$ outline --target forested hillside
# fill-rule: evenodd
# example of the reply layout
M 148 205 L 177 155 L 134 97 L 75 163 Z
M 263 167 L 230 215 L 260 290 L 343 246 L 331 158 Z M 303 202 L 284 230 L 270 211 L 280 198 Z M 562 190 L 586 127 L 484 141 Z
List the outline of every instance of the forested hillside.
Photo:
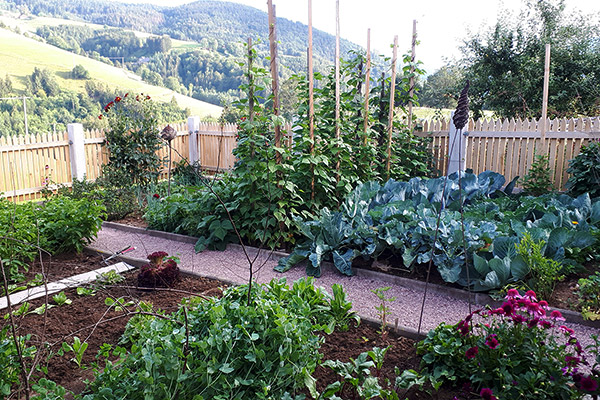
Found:
M 101 29 L 74 25 L 44 26 L 37 29 L 36 34 L 55 46 L 110 63 L 119 62 L 114 58 L 123 57 L 127 68 L 135 72 L 149 83 L 169 88 L 198 99 L 220 105 L 229 103 L 241 95 L 238 88 L 242 81 L 242 70 L 239 64 L 245 61 L 244 43 L 248 37 L 252 38 L 266 67 L 265 57 L 268 53 L 268 31 L 267 14 L 254 8 L 238 4 L 218 1 L 204 0 L 178 7 L 164 7 L 81 0 L 6 0 L 4 7 L 22 15 L 49 16 L 86 21 L 102 25 Z M 303 74 L 306 68 L 307 29 L 305 25 L 278 17 L 278 31 L 281 78 L 286 79 L 294 73 Z M 335 40 L 333 36 L 314 29 L 315 69 L 324 72 L 333 62 Z M 341 44 L 342 54 L 360 47 L 342 39 Z M 151 33 L 158 36 L 141 37 L 131 32 L 109 27 L 124 28 Z M 171 39 L 193 42 L 179 47 L 173 46 Z

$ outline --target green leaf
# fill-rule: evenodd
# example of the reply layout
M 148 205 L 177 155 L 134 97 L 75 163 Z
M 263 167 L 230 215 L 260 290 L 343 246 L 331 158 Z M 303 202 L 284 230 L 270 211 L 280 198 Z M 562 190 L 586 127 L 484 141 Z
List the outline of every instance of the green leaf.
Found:
M 497 258 L 493 258 L 493 259 L 489 261 L 489 265 L 493 272 L 495 272 L 501 286 L 505 285 L 510 277 L 511 272 L 510 265 L 510 259 L 508 258 L 501 259 Z
M 516 244 L 518 244 L 519 240 L 517 237 L 511 237 L 501 236 L 494 239 L 493 244 L 493 255 L 503 260 L 507 256 L 511 259 L 515 257 L 517 253 L 516 248 Z
M 353 276 L 352 264 L 352 260 L 357 256 L 357 251 L 352 249 L 348 249 L 344 254 L 341 254 L 336 250 L 333 251 L 333 259 L 335 267 L 343 274 L 349 276 Z
M 474 267 L 479 274 L 483 277 L 485 277 L 491 270 L 489 266 L 488 261 L 484 258 L 480 256 L 476 253 L 473 254 Z
M 524 280 L 527 275 L 528 275 L 530 271 L 528 266 L 525 260 L 521 255 L 517 255 L 511 262 L 511 272 L 513 277 L 513 281 L 517 281 Z
M 228 374 L 234 371 L 234 368 L 231 367 L 229 363 L 224 363 L 219 369 L 219 371 L 223 372 L 224 374 Z

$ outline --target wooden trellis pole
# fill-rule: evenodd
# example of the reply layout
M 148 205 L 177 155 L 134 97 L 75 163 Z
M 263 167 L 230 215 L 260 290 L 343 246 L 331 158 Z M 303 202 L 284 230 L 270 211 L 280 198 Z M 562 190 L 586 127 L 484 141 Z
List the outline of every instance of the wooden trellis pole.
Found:
M 336 142 L 340 140 L 340 31 L 339 8 L 339 0 L 336 0 L 336 36 L 335 59 L 335 102 L 336 100 L 335 109 L 335 128 Z M 339 151 L 338 154 L 338 159 L 336 165 L 336 171 L 339 172 L 340 168 Z
M 252 39 L 248 37 L 247 41 L 248 45 L 248 71 L 249 89 L 248 98 L 249 116 L 249 120 L 252 121 L 254 120 L 254 82 L 252 68 L 253 59 L 252 48 Z
M 312 0 L 308 0 L 308 57 L 307 61 L 308 67 L 308 76 L 309 98 L 309 129 L 311 145 L 310 146 L 310 154 L 314 155 L 314 82 L 313 59 L 313 43 L 312 20 Z M 314 185 L 315 187 L 314 170 L 314 166 L 311 166 L 311 199 L 314 199 L 315 194 Z
M 364 139 L 364 143 L 367 144 L 367 133 L 369 125 L 369 105 L 370 83 L 371 62 L 370 47 L 370 27 L 367 31 L 367 42 L 366 65 L 365 87 L 364 114 L 364 132 L 365 134 Z
M 408 113 L 408 126 L 410 131 L 412 132 L 413 124 L 412 125 L 413 107 L 413 103 L 412 99 L 414 95 L 415 80 L 414 77 L 415 69 L 414 65 L 416 57 L 416 48 L 417 32 L 416 27 L 417 21 L 413 20 L 412 44 L 411 49 L 411 64 L 410 69 L 409 90 Z
M 543 93 L 542 115 L 541 118 L 542 122 L 540 127 L 541 141 L 540 149 L 536 152 L 541 155 L 545 154 L 547 152 L 546 147 L 546 130 L 547 118 L 548 96 L 549 85 L 550 65 L 551 45 L 546 43 L 545 50 L 545 63 L 544 70 Z
M 272 3 L 272 0 L 268 0 L 268 9 L 270 52 L 270 65 L 272 80 L 273 102 L 273 111 L 275 116 L 279 116 L 279 110 L 280 106 L 279 101 L 279 86 L 277 62 L 277 45 L 276 22 L 276 11 L 275 7 Z M 281 148 L 281 130 L 280 126 L 276 124 L 275 127 L 275 147 Z M 281 154 L 276 151 L 276 163 L 281 164 Z
M 386 169 L 388 179 L 390 174 L 391 154 L 394 111 L 395 87 L 397 53 L 398 35 L 394 37 L 393 53 L 392 64 L 390 93 L 389 110 L 388 133 L 387 154 Z

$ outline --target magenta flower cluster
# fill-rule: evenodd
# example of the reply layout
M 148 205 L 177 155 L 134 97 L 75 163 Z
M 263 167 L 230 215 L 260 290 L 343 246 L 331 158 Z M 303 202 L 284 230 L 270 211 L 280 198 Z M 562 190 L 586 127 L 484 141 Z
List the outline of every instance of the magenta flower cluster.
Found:
M 579 370 L 582 365 L 587 364 L 583 352 L 582 346 L 574 335 L 574 331 L 561 323 L 566 320 L 559 310 L 550 310 L 547 301 L 537 301 L 535 292 L 529 291 L 522 295 L 515 289 L 510 289 L 502 305 L 495 309 L 480 309 L 473 312 L 457 324 L 456 328 L 462 336 L 474 338 L 473 346 L 469 347 L 464 354 L 466 359 L 478 363 L 477 357 L 488 357 L 490 349 L 501 357 L 503 346 L 511 346 L 513 343 L 502 343 L 504 335 L 497 335 L 503 331 L 515 329 L 520 330 L 536 329 L 556 337 L 562 337 L 566 347 L 571 355 L 565 357 L 564 364 L 562 371 L 563 376 L 571 376 L 577 388 L 587 393 L 595 393 L 598 389 L 598 383 L 593 375 L 583 375 Z M 479 394 L 484 399 L 496 399 L 491 388 L 483 387 Z M 480 317 L 481 322 L 474 323 L 474 316 Z M 477 347 L 477 337 L 482 339 Z M 482 354 L 482 347 L 487 351 Z

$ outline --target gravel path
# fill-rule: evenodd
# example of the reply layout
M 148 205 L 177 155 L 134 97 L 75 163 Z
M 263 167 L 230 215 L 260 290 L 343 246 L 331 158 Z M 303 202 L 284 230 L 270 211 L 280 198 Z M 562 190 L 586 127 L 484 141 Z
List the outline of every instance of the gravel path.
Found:
M 226 251 L 207 251 L 195 254 L 193 241 L 186 237 L 175 240 L 150 235 L 146 230 L 127 227 L 127 230 L 104 226 L 90 247 L 103 251 L 113 253 L 127 246 L 135 246 L 137 250 L 127 253 L 128 257 L 146 259 L 146 255 L 156 251 L 165 251 L 172 255 L 176 255 L 181 258 L 180 269 L 201 275 L 239 284 L 247 283 L 249 275 L 249 264 L 240 246 L 229 246 Z M 423 289 L 414 290 L 384 280 L 361 276 L 348 277 L 340 274 L 334 268 L 325 266 L 321 277 L 315 282 L 330 292 L 331 285 L 335 283 L 342 284 L 355 310 L 363 317 L 378 319 L 375 308 L 378 304 L 378 298 L 370 291 L 377 288 L 392 286 L 386 293 L 388 297 L 396 297 L 395 301 L 388 303 L 391 311 L 389 322 L 393 325 L 397 319 L 399 327 L 417 330 L 423 298 Z M 443 322 L 456 323 L 468 314 L 469 307 L 468 302 L 460 300 L 433 291 L 427 293 L 421 331 L 426 332 Z M 254 262 L 254 277 L 257 282 L 265 283 L 274 278 L 278 279 L 285 278 L 290 282 L 306 276 L 303 267 L 298 266 L 283 274 L 273 271 L 279 257 L 263 251 L 258 254 L 254 251 L 250 255 Z M 574 330 L 584 346 L 591 342 L 589 335 L 600 334 L 600 330 L 572 323 L 569 326 Z

